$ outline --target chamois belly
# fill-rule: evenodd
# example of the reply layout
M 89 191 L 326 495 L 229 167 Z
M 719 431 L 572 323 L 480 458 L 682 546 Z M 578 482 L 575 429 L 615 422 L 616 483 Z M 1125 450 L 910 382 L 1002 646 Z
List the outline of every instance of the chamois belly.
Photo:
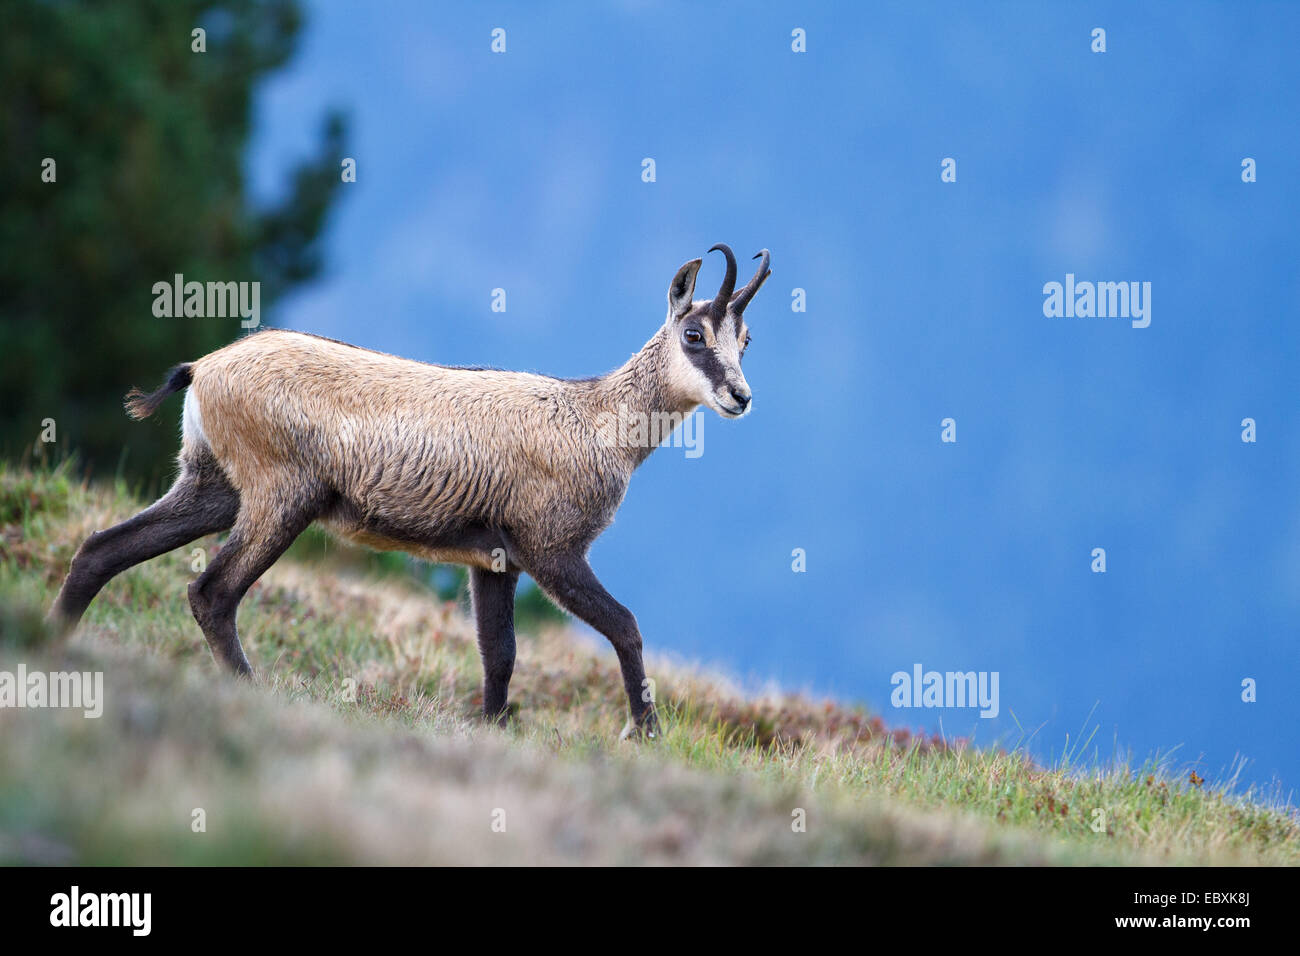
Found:
M 318 522 L 335 535 L 359 545 L 379 551 L 403 551 L 434 563 L 451 563 L 502 571 L 502 557 L 509 558 L 507 538 L 501 531 L 477 522 L 431 522 L 405 527 L 399 527 L 383 519 L 362 515 L 356 508 L 341 504 L 319 518 Z

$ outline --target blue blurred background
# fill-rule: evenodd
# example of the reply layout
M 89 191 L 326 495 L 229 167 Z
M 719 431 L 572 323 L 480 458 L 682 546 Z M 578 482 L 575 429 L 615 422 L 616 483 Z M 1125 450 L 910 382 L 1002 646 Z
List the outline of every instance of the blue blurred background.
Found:
M 327 229 L 325 278 L 282 302 L 271 321 L 419 359 L 587 376 L 618 366 L 663 322 L 667 284 L 680 264 L 723 240 L 744 257 L 769 246 L 774 274 L 747 314 L 755 338 L 744 367 L 756 397 L 753 415 L 736 423 L 705 413 L 702 458 L 663 448 L 638 472 L 617 522 L 593 548 L 592 562 L 610 590 L 637 613 L 649 648 L 718 666 L 743 679 L 862 701 L 896 725 L 1015 744 L 1050 759 L 1090 730 L 1099 755 L 1164 753 L 1216 780 L 1244 759 L 1241 781 L 1293 785 L 1300 775 L 1296 743 L 1300 585 L 1300 429 L 1297 419 L 1297 99 L 1300 10 L 1293 5 L 860 5 L 635 3 L 588 5 L 410 3 L 311 2 L 299 56 L 260 88 L 248 175 L 255 196 L 270 203 L 326 106 L 346 107 L 357 171 Z M 1001 716 L 981 721 L 972 710 L 892 710 L 890 675 L 917 662 L 927 669 L 1000 671 Z M 1043 286 L 1065 278 L 1152 283 L 1152 322 L 1043 317 Z M 696 295 L 711 296 L 722 276 L 719 256 L 707 257 Z M 956 419 L 957 443 L 940 442 L 941 419 Z M 1258 443 L 1241 442 L 1242 418 L 1258 422 Z M 1258 680 L 1258 703 L 1241 701 L 1243 678 Z M 940 182 L 943 158 L 957 160 L 957 183 Z M 1258 182 L 1242 183 L 1242 158 L 1257 160 Z M 1094 547 L 1106 548 L 1107 573 L 1090 571 Z M 1106 29 L 1106 53 L 1091 52 L 1093 28 Z M 807 312 L 792 312 L 792 289 L 806 289 Z M 490 310 L 495 287 L 507 290 L 507 312 Z M 506 53 L 489 49 L 495 27 L 506 30 Z M 792 572 L 794 548 L 806 549 L 807 572 Z M 806 53 L 791 51 L 793 29 L 806 30 Z M 641 181 L 645 157 L 656 161 L 656 182 Z

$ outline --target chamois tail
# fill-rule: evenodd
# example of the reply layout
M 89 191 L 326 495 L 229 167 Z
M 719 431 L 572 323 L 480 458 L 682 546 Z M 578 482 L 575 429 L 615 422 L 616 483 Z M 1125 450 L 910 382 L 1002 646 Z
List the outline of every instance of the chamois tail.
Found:
M 187 387 L 192 382 L 190 362 L 176 366 L 170 370 L 165 383 L 152 393 L 145 393 L 137 388 L 132 388 L 125 397 L 125 407 L 129 416 L 136 420 L 141 420 L 153 414 L 168 396 Z

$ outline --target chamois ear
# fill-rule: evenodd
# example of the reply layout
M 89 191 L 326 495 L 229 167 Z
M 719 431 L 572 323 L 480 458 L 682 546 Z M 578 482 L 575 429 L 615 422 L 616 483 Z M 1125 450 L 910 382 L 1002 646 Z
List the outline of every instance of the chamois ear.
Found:
M 686 314 L 692 306 L 692 298 L 698 272 L 702 264 L 702 259 L 698 258 L 687 262 L 678 271 L 672 281 L 668 293 L 668 321 L 670 322 Z

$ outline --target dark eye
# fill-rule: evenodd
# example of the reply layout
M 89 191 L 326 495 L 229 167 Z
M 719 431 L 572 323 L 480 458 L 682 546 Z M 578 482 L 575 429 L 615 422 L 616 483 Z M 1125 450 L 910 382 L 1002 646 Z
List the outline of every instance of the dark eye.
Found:
M 752 343 L 753 338 L 751 334 L 747 334 L 741 348 L 742 352 L 746 351 Z
M 683 339 L 686 344 L 694 345 L 703 343 L 703 336 L 699 330 L 692 328 L 688 328 L 683 333 Z

